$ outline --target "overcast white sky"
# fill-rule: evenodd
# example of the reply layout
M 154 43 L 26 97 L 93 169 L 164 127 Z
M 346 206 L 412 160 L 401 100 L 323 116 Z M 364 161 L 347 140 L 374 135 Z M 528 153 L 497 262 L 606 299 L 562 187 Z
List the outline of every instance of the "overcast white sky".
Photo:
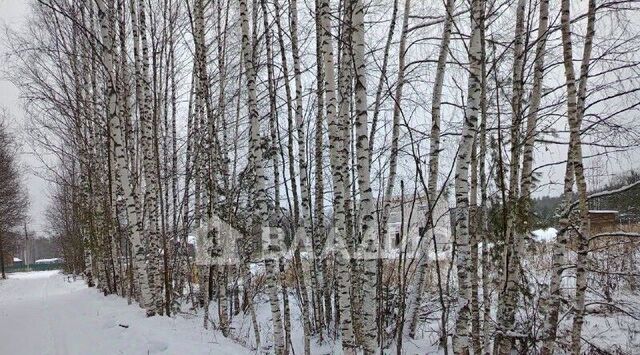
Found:
M 16 29 L 22 26 L 29 13 L 31 0 L 0 0 L 0 106 L 5 108 L 10 114 L 9 124 L 17 138 L 24 136 L 22 130 L 25 120 L 23 106 L 20 100 L 18 89 L 6 79 L 4 74 L 7 48 L 6 39 L 6 28 Z M 33 173 L 38 170 L 38 160 L 28 154 L 30 149 L 28 142 L 22 141 L 22 148 L 21 161 L 24 165 L 26 185 L 29 191 L 31 205 L 30 210 L 30 220 L 29 229 L 39 232 L 44 232 L 44 212 L 48 203 L 47 192 L 47 183 Z

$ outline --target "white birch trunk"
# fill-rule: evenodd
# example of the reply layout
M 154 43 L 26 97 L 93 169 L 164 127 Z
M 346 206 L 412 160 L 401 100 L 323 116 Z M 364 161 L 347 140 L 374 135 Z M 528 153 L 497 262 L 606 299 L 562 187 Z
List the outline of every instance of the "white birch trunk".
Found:
M 470 253 L 469 238 L 469 172 L 471 155 L 474 138 L 476 134 L 479 109 L 479 103 L 482 85 L 481 70 L 482 61 L 481 38 L 481 25 L 484 14 L 484 0 L 473 0 L 472 4 L 471 25 L 472 29 L 470 43 L 468 47 L 469 66 L 468 93 L 467 105 L 457 158 L 455 172 L 456 207 L 455 225 L 457 256 L 456 261 L 458 281 L 457 312 L 453 342 L 453 350 L 455 354 L 470 354 L 469 332 L 471 292 L 469 278 L 472 272 L 469 260 Z
M 563 42 L 565 73 L 567 84 L 567 95 L 568 115 L 571 133 L 576 137 L 576 142 L 574 154 L 574 169 L 576 184 L 578 192 L 578 204 L 580 216 L 580 232 L 578 236 L 578 246 L 576 264 L 576 287 L 574 313 L 571 336 L 572 343 L 570 352 L 575 355 L 580 355 L 582 328 L 584 321 L 585 303 L 587 284 L 587 272 L 585 268 L 588 261 L 589 219 L 588 213 L 589 209 L 587 198 L 587 188 L 584 170 L 581 141 L 581 129 L 585 106 L 587 85 L 593 40 L 595 33 L 596 0 L 590 0 L 587 15 L 587 27 L 580 73 L 580 83 L 576 93 L 575 76 L 572 58 L 572 47 L 570 27 L 570 6 L 563 0 L 561 10 L 561 26 Z
M 141 84 L 141 92 L 142 102 L 139 102 L 141 137 L 143 156 L 142 160 L 144 173 L 145 187 L 145 213 L 148 217 L 145 228 L 149 249 L 147 250 L 149 283 L 152 290 L 153 309 L 147 315 L 163 314 L 163 287 L 160 276 L 160 236 L 158 232 L 158 206 L 157 199 L 158 193 L 157 159 L 155 145 L 155 124 L 153 116 L 152 97 L 149 67 L 149 46 L 147 37 L 145 0 L 138 0 L 139 29 L 141 44 Z
M 520 158 L 522 147 L 520 139 L 522 120 L 523 78 L 524 44 L 524 25 L 526 0 L 519 0 L 517 4 L 514 45 L 514 61 L 512 69 L 512 77 L 513 85 L 511 101 L 512 114 L 511 133 L 511 157 L 509 169 L 510 176 L 508 200 L 509 208 L 506 229 L 507 240 L 505 244 L 503 278 L 498 305 L 498 325 L 503 332 L 497 334 L 494 351 L 498 354 L 505 353 L 513 350 L 513 339 L 505 334 L 513 330 L 516 306 L 518 301 L 518 282 L 520 274 L 520 258 L 519 254 L 524 237 L 518 233 L 521 229 L 515 227 L 519 217 L 519 176 Z
M 329 128 L 330 161 L 333 178 L 334 237 L 335 241 L 334 246 L 336 266 L 336 277 L 338 301 L 337 305 L 340 321 L 342 347 L 345 354 L 352 354 L 355 350 L 355 338 L 352 325 L 351 312 L 349 261 L 346 248 L 346 223 L 344 202 L 346 190 L 343 171 L 343 167 L 347 162 L 347 158 L 344 154 L 344 135 L 341 128 L 343 125 L 338 120 L 336 112 L 337 106 L 332 39 L 330 4 L 328 0 L 319 0 L 322 32 L 321 44 L 324 72 L 324 82 L 326 105 L 326 118 Z
M 256 204 L 254 226 L 254 237 L 261 238 L 262 229 L 268 222 L 268 217 L 266 185 L 267 178 L 264 167 L 262 141 L 258 114 L 256 92 L 256 80 L 257 76 L 254 66 L 250 38 L 247 4 L 246 0 L 240 0 L 239 5 L 242 39 L 242 54 L 247 83 L 248 106 L 250 125 L 250 162 L 253 166 L 255 179 L 255 188 L 254 186 Z M 276 354 L 283 354 L 285 346 L 282 321 L 278 297 L 276 270 L 277 261 L 267 257 L 265 263 L 267 278 L 266 286 L 270 304 L 274 339 L 274 350 Z M 253 28 L 254 43 L 257 29 Z
M 373 196 L 370 184 L 370 166 L 369 135 L 368 131 L 366 66 L 364 59 L 365 47 L 364 6 L 362 0 L 355 0 L 352 15 L 352 26 L 351 37 L 355 75 L 356 148 L 358 185 L 360 196 L 360 203 L 359 218 L 361 222 L 360 236 L 357 240 L 361 243 L 360 249 L 364 254 L 364 269 L 362 283 L 362 325 L 363 345 L 365 353 L 375 353 L 377 346 L 377 334 L 376 303 L 370 301 L 376 299 L 377 283 L 377 263 L 379 240 L 376 231 L 373 213 Z M 396 102 L 400 101 L 401 87 L 397 93 Z M 408 0 L 405 9 L 408 13 L 410 6 Z M 402 61 L 400 65 L 402 72 L 404 68 Z
M 123 133 L 119 118 L 116 114 L 116 98 L 115 85 L 113 73 L 113 44 L 109 35 L 110 21 L 107 16 L 108 10 L 107 6 L 103 0 L 96 0 L 98 6 L 101 25 L 101 35 L 105 47 L 104 58 L 105 65 L 109 74 L 109 79 L 107 82 L 107 97 L 108 103 L 107 110 L 108 121 L 111 128 L 112 138 L 114 142 L 114 153 L 117 165 L 118 175 L 127 200 L 127 206 L 128 228 L 134 253 L 134 258 L 133 262 L 135 278 L 139 282 L 140 302 L 141 306 L 148 310 L 153 309 L 151 293 L 145 267 L 145 249 L 143 245 L 140 230 L 140 223 L 136 209 L 136 200 L 135 191 L 132 187 L 132 183 L 126 155 L 125 156 Z
M 298 40 L 298 15 L 297 0 L 290 0 L 290 26 L 293 63 L 294 67 L 295 90 L 296 94 L 295 105 L 295 119 L 297 131 L 298 156 L 299 174 L 300 178 L 301 204 L 300 211 L 306 235 L 313 235 L 310 208 L 310 187 L 307 175 L 308 167 L 306 157 L 306 148 L 305 127 L 303 115 L 302 84 L 302 73 L 300 59 Z M 310 326 L 309 303 L 307 293 L 306 280 L 300 260 L 300 247 L 298 244 L 295 251 L 295 261 L 299 269 L 298 281 L 299 281 L 303 300 L 302 309 L 304 340 L 304 348 L 305 354 L 310 354 Z M 318 280 L 323 280 L 321 270 L 314 267 L 311 277 L 316 279 L 315 285 L 318 285 Z M 297 195 L 298 194 L 294 194 L 294 199 Z M 289 163 L 293 165 L 293 161 Z

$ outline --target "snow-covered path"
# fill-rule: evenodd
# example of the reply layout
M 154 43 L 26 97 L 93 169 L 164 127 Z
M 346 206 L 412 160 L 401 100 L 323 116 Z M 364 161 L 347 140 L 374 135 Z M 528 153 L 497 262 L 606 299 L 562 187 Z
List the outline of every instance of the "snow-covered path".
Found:
M 0 354 L 40 355 L 131 354 L 237 354 L 248 353 L 247 349 L 203 328 L 200 317 L 190 319 L 180 316 L 175 318 L 161 317 L 146 318 L 140 308 L 127 304 L 125 299 L 114 296 L 105 297 L 92 288 L 87 288 L 82 281 L 69 281 L 56 271 L 9 274 L 9 280 L 0 280 Z

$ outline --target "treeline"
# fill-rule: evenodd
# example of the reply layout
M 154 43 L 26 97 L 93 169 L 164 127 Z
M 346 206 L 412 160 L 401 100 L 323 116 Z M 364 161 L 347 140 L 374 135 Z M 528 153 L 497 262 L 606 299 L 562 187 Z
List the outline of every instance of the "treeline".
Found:
M 640 185 L 627 190 L 622 193 L 607 195 L 590 200 L 589 205 L 589 209 L 600 210 L 614 210 L 619 212 L 620 223 L 640 223 Z M 535 218 L 535 225 L 541 228 L 546 228 L 554 226 L 558 221 L 557 212 L 562 200 L 561 196 L 556 197 L 544 196 L 533 199 Z M 623 188 L 634 184 L 640 181 L 640 174 L 632 170 L 615 175 L 603 187 L 591 190 L 592 194 Z M 576 197 L 574 194 L 573 198 L 575 201 Z
M 5 268 L 5 261 L 11 262 L 18 244 L 20 243 L 21 229 L 27 217 L 28 199 L 27 191 L 24 188 L 22 174 L 19 162 L 19 148 L 18 143 L 9 128 L 7 121 L 10 117 L 3 109 L 0 113 L 0 275 L 2 279 L 6 279 Z

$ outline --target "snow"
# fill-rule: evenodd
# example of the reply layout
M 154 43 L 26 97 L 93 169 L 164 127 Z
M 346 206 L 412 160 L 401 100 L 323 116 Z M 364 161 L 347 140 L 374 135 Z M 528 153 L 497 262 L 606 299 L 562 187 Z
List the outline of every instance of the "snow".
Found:
M 556 239 L 557 233 L 558 233 L 557 229 L 556 229 L 552 227 L 551 228 L 543 229 L 536 230 L 532 232 L 533 236 L 533 239 L 538 242 L 550 242 Z
M 252 275 L 257 275 L 264 274 L 265 270 L 265 266 L 264 263 L 250 263 L 249 266 L 250 271 Z
M 58 258 L 51 258 L 49 259 L 39 259 L 35 261 L 35 264 L 50 264 L 55 263 L 62 262 L 62 259 Z
M 22 262 L 22 260 L 18 258 L 14 257 L 13 258 L 13 262 Z
M 48 271 L 44 271 L 36 272 L 38 271 L 30 272 L 21 272 L 8 274 L 8 278 L 11 280 L 16 279 L 20 280 L 27 279 L 42 279 L 46 278 L 51 277 L 60 273 L 60 270 L 50 270 Z M 5 296 L 3 295 L 0 299 L 0 304 L 1 304 Z M 3 290 L 2 285 L 4 284 L 0 282 L 0 290 Z
M 249 315 L 241 313 L 232 319 L 233 339 L 224 338 L 218 331 L 202 329 L 202 311 L 197 314 L 180 314 L 172 318 L 159 316 L 147 318 L 142 309 L 134 305 L 127 305 L 126 299 L 113 295 L 105 297 L 94 288 L 88 288 L 82 280 L 74 281 L 57 271 L 9 273 L 9 280 L 0 280 L 0 354 L 42 355 L 117 354 L 252 354 L 270 352 L 271 341 L 271 325 L 269 303 L 263 295 L 256 296 L 255 302 L 263 349 L 256 349 Z M 614 350 L 620 348 L 632 351 L 623 353 L 640 353 L 640 323 L 625 314 L 588 314 L 585 319 L 584 338 L 606 349 Z M 435 300 L 426 300 L 424 307 L 426 321 L 419 326 L 417 340 L 407 338 L 403 339 L 403 352 L 407 354 L 443 354 L 436 344 L 439 325 L 439 307 Z M 292 313 L 292 344 L 296 354 L 303 354 L 303 332 L 300 323 L 300 306 L 294 294 L 290 293 L 289 299 Z M 339 341 L 318 342 L 318 336 L 311 339 L 311 353 L 316 354 L 327 354 L 340 353 Z M 213 301 L 210 307 L 211 320 L 217 324 L 217 305 Z M 571 321 L 570 317 L 562 322 L 560 329 L 563 335 L 568 331 Z M 640 301 L 635 293 L 618 296 L 622 299 Z M 253 263 L 254 271 L 259 273 L 262 265 Z M 551 236 L 554 231 L 548 229 L 542 231 Z M 563 284 L 563 288 L 568 289 L 576 285 Z
M 616 210 L 589 210 L 589 213 L 594 214 L 600 213 L 605 214 L 617 214 L 620 212 Z
M 234 317 L 230 325 L 236 338 L 240 340 L 246 346 L 244 351 L 253 354 L 273 354 L 273 345 L 271 312 L 268 300 L 264 295 L 258 295 L 254 301 L 257 321 L 259 325 L 261 341 L 261 349 L 257 352 L 250 315 L 241 313 Z M 431 354 L 444 355 L 437 347 L 437 339 L 438 319 L 435 315 L 436 320 L 422 323 L 419 330 L 420 339 L 413 339 L 405 337 L 403 341 L 403 354 Z M 304 354 L 304 333 L 301 323 L 301 308 L 296 296 L 291 291 L 289 297 L 291 316 L 291 338 L 293 350 L 292 354 Z M 312 336 L 310 343 L 311 354 L 342 354 L 340 340 L 326 339 L 320 343 L 318 336 Z M 209 308 L 211 320 L 218 324 L 217 303 L 213 300 Z M 395 353 L 395 347 L 392 346 L 394 352 L 388 351 L 384 354 Z
M 114 295 L 105 297 L 93 288 L 87 288 L 82 280 L 73 281 L 56 271 L 11 273 L 8 280 L 0 280 L 0 354 L 42 355 L 127 354 L 249 354 L 249 350 L 225 338 L 217 332 L 203 329 L 201 315 L 179 315 L 173 318 L 159 316 L 147 318 L 142 309 L 134 305 L 127 305 L 127 300 Z

